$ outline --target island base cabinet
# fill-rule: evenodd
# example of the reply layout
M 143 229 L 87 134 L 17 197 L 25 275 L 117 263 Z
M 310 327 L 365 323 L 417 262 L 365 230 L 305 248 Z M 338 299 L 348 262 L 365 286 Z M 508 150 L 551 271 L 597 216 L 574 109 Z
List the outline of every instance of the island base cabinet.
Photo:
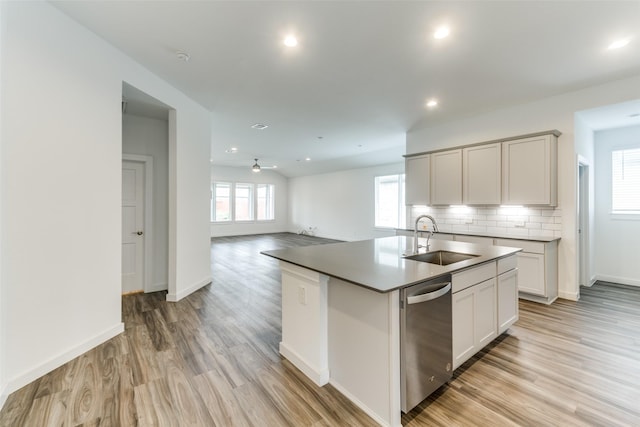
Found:
M 518 287 L 517 283 L 518 271 L 516 268 L 498 276 L 497 290 L 498 298 L 498 334 L 501 334 L 517 321 L 519 317 L 518 300 Z
M 494 339 L 497 335 L 497 326 L 496 281 L 495 277 L 453 294 L 452 298 L 453 368 L 457 368 Z
M 280 261 L 282 296 L 282 340 L 279 346 L 280 353 L 290 361 L 307 376 L 320 386 L 328 383 L 329 379 L 327 325 L 327 287 L 329 278 L 321 274 L 295 265 Z

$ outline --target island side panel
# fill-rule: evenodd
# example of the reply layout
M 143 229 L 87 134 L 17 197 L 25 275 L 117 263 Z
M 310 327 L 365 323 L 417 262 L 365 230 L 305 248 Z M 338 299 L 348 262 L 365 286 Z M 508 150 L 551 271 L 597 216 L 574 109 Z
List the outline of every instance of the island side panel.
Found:
M 329 380 L 328 345 L 327 330 L 328 326 L 327 305 L 327 290 L 328 276 L 286 262 L 280 261 L 282 292 L 282 340 L 279 346 L 279 352 L 319 386 L 327 384 Z
M 331 277 L 328 286 L 329 318 L 329 351 L 330 383 L 383 426 L 397 427 L 401 426 L 400 390 L 399 291 L 380 293 Z

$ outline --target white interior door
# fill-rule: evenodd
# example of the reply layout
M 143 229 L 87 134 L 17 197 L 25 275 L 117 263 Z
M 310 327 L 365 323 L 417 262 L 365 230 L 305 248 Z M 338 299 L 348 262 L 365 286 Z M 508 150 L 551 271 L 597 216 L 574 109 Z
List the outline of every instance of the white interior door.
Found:
M 123 161 L 122 172 L 122 293 L 128 293 L 144 289 L 144 214 L 145 187 L 144 182 L 144 162 Z

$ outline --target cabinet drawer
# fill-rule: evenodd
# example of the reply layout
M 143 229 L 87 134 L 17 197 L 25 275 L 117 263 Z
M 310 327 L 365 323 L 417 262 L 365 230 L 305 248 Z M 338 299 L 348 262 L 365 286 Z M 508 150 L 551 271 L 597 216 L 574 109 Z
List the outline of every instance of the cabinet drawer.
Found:
M 515 255 L 511 255 L 511 256 L 503 258 L 497 260 L 497 274 L 499 275 L 504 273 L 517 267 L 517 256 Z
M 515 247 L 522 248 L 524 253 L 525 252 L 541 254 L 544 254 L 545 244 L 541 242 L 529 241 L 524 240 L 504 239 L 496 239 L 496 245 L 499 246 Z
M 473 268 L 468 269 L 458 273 L 454 273 L 452 276 L 452 292 L 454 293 L 462 290 L 479 283 L 490 279 L 496 276 L 496 262 L 492 261 Z

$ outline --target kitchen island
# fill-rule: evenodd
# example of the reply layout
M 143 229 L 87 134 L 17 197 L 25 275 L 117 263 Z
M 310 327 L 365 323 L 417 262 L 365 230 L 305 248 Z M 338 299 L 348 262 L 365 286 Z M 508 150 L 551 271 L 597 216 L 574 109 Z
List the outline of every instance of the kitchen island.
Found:
M 454 368 L 477 352 L 517 319 L 517 294 L 514 281 L 505 286 L 506 296 L 500 296 L 499 276 L 508 270 L 515 271 L 515 254 L 519 248 L 490 246 L 448 241 L 431 241 L 428 252 L 443 251 L 474 255 L 468 259 L 447 265 L 440 265 L 404 258 L 412 250 L 413 238 L 398 236 L 370 240 L 267 251 L 262 253 L 280 260 L 282 276 L 282 339 L 279 352 L 319 386 L 330 383 L 383 426 L 401 426 L 400 321 L 400 289 L 443 276 L 452 275 L 453 292 L 463 296 L 460 307 L 464 310 L 456 314 L 455 298 L 453 309 L 453 325 Z M 500 315 L 498 303 L 503 298 L 511 310 L 506 317 Z M 480 319 L 468 316 L 483 312 L 490 314 Z M 489 334 L 474 324 L 491 327 Z M 485 301 L 481 308 L 472 305 Z

